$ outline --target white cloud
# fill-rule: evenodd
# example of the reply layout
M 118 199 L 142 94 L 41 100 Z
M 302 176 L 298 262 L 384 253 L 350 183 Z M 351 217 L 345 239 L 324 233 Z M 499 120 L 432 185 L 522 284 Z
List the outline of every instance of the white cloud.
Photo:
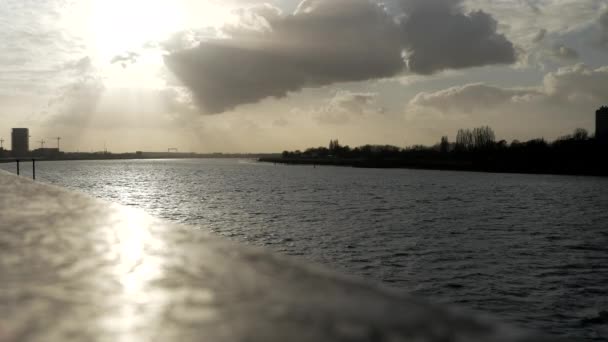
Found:
M 592 69 L 582 64 L 577 64 L 546 74 L 542 83 L 536 87 L 524 88 L 507 88 L 482 84 L 469 84 L 450 88 L 434 92 L 423 92 L 414 97 L 406 106 L 406 116 L 411 120 L 419 120 L 440 118 L 447 121 L 453 116 L 460 120 L 481 123 L 496 123 L 499 127 L 512 132 L 527 131 L 550 136 L 558 136 L 566 131 L 573 129 L 572 125 L 591 127 L 594 110 L 605 104 L 608 98 L 608 66 Z
M 436 109 L 444 113 L 456 112 L 459 113 L 471 113 L 480 110 L 490 109 L 511 102 L 517 102 L 518 98 L 541 95 L 540 91 L 529 89 L 528 90 L 503 88 L 479 83 L 457 86 L 431 93 L 425 92 L 419 93 L 409 102 L 408 106 L 413 107 L 424 107 Z
M 327 100 L 325 105 L 312 110 L 313 115 L 318 122 L 324 124 L 339 125 L 348 123 L 352 120 L 358 118 L 367 117 L 384 113 L 385 109 L 377 104 L 377 93 L 360 93 L 343 90 L 338 90 L 333 98 Z

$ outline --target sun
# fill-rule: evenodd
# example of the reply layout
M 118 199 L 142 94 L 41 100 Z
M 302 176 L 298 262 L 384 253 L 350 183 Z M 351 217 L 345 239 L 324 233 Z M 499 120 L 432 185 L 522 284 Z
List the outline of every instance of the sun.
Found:
M 143 46 L 147 43 L 165 40 L 173 33 L 180 30 L 183 19 L 183 11 L 179 2 L 170 0 L 94 0 L 91 7 L 91 21 L 92 45 L 97 51 L 98 56 L 102 58 L 109 58 Z
M 82 52 L 72 54 L 67 58 L 78 59 L 84 53 L 91 59 L 96 73 L 102 77 L 106 87 L 115 88 L 158 88 L 163 86 L 162 73 L 166 73 L 163 56 L 168 52 L 162 48 L 162 44 L 178 32 L 193 31 L 207 27 L 221 27 L 231 16 L 231 8 L 211 0 L 79 0 L 61 9 L 61 22 L 60 27 L 82 47 Z

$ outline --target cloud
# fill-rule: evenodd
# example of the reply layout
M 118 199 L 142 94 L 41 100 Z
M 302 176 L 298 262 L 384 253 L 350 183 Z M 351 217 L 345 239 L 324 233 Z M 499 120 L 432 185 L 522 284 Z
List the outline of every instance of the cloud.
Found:
M 490 15 L 480 10 L 467 13 L 463 13 L 462 1 L 454 0 L 408 0 L 403 2 L 405 14 L 401 24 L 402 36 L 407 55 L 406 60 L 409 71 L 420 74 L 429 74 L 448 69 L 458 69 L 495 64 L 513 64 L 516 60 L 516 54 L 514 46 L 504 35 L 497 33 L 497 21 Z
M 608 48 L 608 7 L 600 16 L 598 20 L 599 28 L 600 26 L 601 33 L 600 42 L 599 40 L 600 46 L 602 46 Z
M 532 90 L 523 90 L 503 88 L 479 83 L 453 87 L 435 92 L 423 92 L 418 94 L 409 102 L 409 106 L 433 108 L 442 112 L 459 112 L 470 113 L 477 110 L 486 109 L 501 105 L 510 101 L 515 101 L 515 98 L 524 96 L 539 95 L 540 92 Z
M 111 63 L 111 64 L 120 63 L 123 68 L 126 68 L 128 65 L 136 63 L 139 56 L 139 54 L 131 51 L 120 55 L 118 55 L 112 58 Z
M 537 51 L 528 51 L 528 60 L 536 60 L 542 63 L 543 57 L 548 57 L 559 62 L 567 62 L 571 63 L 579 58 L 579 54 L 578 51 L 563 44 L 554 42 L 551 46 L 551 42 L 556 40 L 547 30 L 543 28 L 536 33 L 532 39 L 532 41 L 536 46 Z
M 558 59 L 567 61 L 571 61 L 575 60 L 579 58 L 579 55 L 577 51 L 564 45 L 559 44 L 554 46 L 553 47 L 550 51 L 550 55 Z
M 542 35 L 550 32 L 554 37 L 561 38 L 565 35 L 576 34 L 578 41 L 588 39 L 589 32 L 583 32 L 591 25 L 596 25 L 598 14 L 606 10 L 604 0 L 522 0 L 514 1 L 492 0 L 465 0 L 465 6 L 470 9 L 481 8 L 499 21 L 500 25 L 500 31 L 504 33 L 510 41 L 527 50 L 537 43 L 534 39 L 539 34 L 539 30 L 545 31 Z
M 535 0 L 522 0 L 524 4 L 528 6 L 528 7 L 534 14 L 538 15 L 542 14 L 542 10 L 539 4 L 534 1 Z
M 386 109 L 377 103 L 378 94 L 366 92 L 354 92 L 346 90 L 337 90 L 333 97 L 326 99 L 322 105 L 307 110 L 299 109 L 292 110 L 293 113 L 311 115 L 315 121 L 322 124 L 335 125 L 339 125 L 346 124 L 354 120 L 386 113 Z
M 550 34 L 546 29 L 540 29 L 537 34 L 533 37 L 532 41 L 536 46 L 528 51 L 528 62 L 534 61 L 538 63 L 539 65 L 544 66 L 545 62 L 550 61 L 562 64 L 570 64 L 576 61 L 580 58 L 579 52 L 575 49 L 565 45 L 566 44 L 560 42 L 561 38 L 559 35 Z
M 239 22 L 223 28 L 223 33 L 231 38 L 202 40 L 196 47 L 170 51 L 165 58 L 166 65 L 192 92 L 199 106 L 207 113 L 221 113 L 242 104 L 255 103 L 269 97 L 281 98 L 307 87 L 318 87 L 343 82 L 353 82 L 392 77 L 404 72 L 430 74 L 447 69 L 458 69 L 493 64 L 507 64 L 515 62 L 515 48 L 505 37 L 497 33 L 497 23 L 491 16 L 481 11 L 465 14 L 460 1 L 442 0 L 399 0 L 399 11 L 390 12 L 386 7 L 367 0 L 303 0 L 293 14 L 284 15 L 280 10 L 268 5 L 256 6 L 236 12 Z M 188 36 L 187 42 L 191 43 L 192 36 Z
M 376 106 L 377 93 L 368 93 L 354 92 L 343 90 L 339 90 L 323 110 L 326 112 L 345 112 L 360 115 L 370 112 L 378 112 L 380 113 L 384 111 L 382 108 Z
M 104 130 L 129 129 L 143 133 L 146 129 L 165 130 L 181 128 L 191 128 L 199 117 L 189 98 L 180 88 L 150 89 L 118 89 L 105 86 L 101 80 L 96 78 L 87 78 L 64 88 L 61 96 L 52 103 L 49 109 L 50 113 L 41 120 L 46 126 L 55 128 L 59 127 L 77 131 L 81 129 L 90 128 Z
M 360 81 L 391 76 L 401 71 L 403 67 L 400 47 L 395 44 L 398 33 L 393 22 L 381 8 L 364 0 L 328 0 L 322 1 L 304 1 L 293 15 L 283 16 L 265 6 L 254 7 L 247 14 L 248 18 L 240 21 L 243 26 L 232 26 L 227 29 L 233 39 L 204 41 L 196 48 L 170 54 L 166 59 L 166 64 L 194 94 L 199 105 L 208 113 L 218 113 L 231 109 L 240 104 L 255 103 L 267 97 L 284 97 L 291 91 L 297 91 L 305 87 L 317 87 L 337 82 Z
M 161 48 L 170 53 L 172 53 L 187 49 L 191 49 L 196 48 L 201 41 L 211 39 L 215 39 L 221 36 L 221 33 L 214 27 L 205 27 L 207 28 L 183 30 L 173 33 L 167 40 L 160 42 L 149 42 L 143 47 L 152 49 Z
M 572 66 L 561 68 L 558 71 L 550 73 L 544 78 L 543 86 L 545 93 L 555 101 L 577 102 L 582 103 L 587 102 L 595 106 L 598 106 L 608 100 L 608 66 L 604 66 L 596 69 L 592 69 L 582 64 L 577 64 Z
M 95 112 L 97 105 L 106 89 L 101 79 L 86 73 L 80 78 L 69 84 L 60 88 L 57 96 L 49 101 L 49 106 L 54 113 L 47 119 L 47 123 L 51 125 L 81 126 L 86 123 L 89 116 Z
M 537 34 L 533 37 L 533 42 L 535 43 L 539 43 L 544 40 L 547 34 L 547 30 L 545 29 L 540 29 Z
M 58 71 L 73 71 L 77 74 L 83 74 L 88 72 L 93 69 L 92 62 L 90 57 L 86 56 L 79 59 L 73 60 L 63 63 L 58 69 Z
M 482 125 L 488 125 L 495 128 L 499 139 L 531 139 L 541 137 L 548 139 L 554 139 L 580 127 L 593 131 L 595 112 L 601 105 L 605 105 L 608 98 L 608 66 L 594 69 L 581 64 L 577 64 L 547 73 L 542 82 L 533 87 L 521 88 L 513 88 L 484 84 L 468 84 L 432 92 L 421 92 L 405 105 L 404 118 L 408 123 L 407 127 L 416 134 L 416 129 L 425 133 L 418 139 L 424 139 L 424 135 L 432 134 L 437 137 L 448 134 L 454 134 L 458 128 L 464 128 Z
M 576 64 L 547 74 L 544 78 L 543 83 L 537 87 L 523 88 L 506 88 L 482 84 L 468 84 L 434 92 L 422 92 L 415 96 L 408 104 L 408 110 L 430 109 L 444 113 L 465 113 L 469 114 L 482 111 L 517 112 L 517 108 L 522 108 L 533 105 L 534 109 L 529 112 L 549 113 L 554 110 L 568 110 L 575 114 L 582 112 L 584 113 L 603 104 L 608 98 L 608 66 L 592 69 L 582 64 Z
M 289 121 L 284 118 L 280 118 L 273 121 L 273 126 L 276 127 L 286 127 L 289 125 Z

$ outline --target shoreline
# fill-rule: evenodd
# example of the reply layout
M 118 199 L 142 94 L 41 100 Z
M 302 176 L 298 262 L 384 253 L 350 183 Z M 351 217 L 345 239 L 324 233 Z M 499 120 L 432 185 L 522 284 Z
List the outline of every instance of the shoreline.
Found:
M 297 158 L 263 157 L 259 155 L 234 155 L 214 156 L 210 155 L 200 156 L 145 156 L 123 155 L 104 156 L 65 158 L 43 158 L 35 157 L 0 159 L 0 164 L 7 164 L 14 163 L 18 158 L 21 163 L 29 163 L 34 159 L 37 163 L 44 162 L 75 161 L 100 161 L 173 160 L 222 159 L 245 159 L 254 160 L 261 163 L 268 163 L 288 165 L 301 165 L 346 167 L 366 169 L 400 169 L 446 171 L 510 174 L 552 175 L 596 177 L 608 177 L 608 169 L 589 169 L 567 170 L 548 167 L 506 167 L 484 161 L 440 160 L 420 160 L 364 159 L 351 159 L 329 158 L 325 159 L 315 158 Z
M 606 169 L 592 170 L 574 170 L 556 169 L 549 166 L 543 168 L 505 167 L 487 162 L 463 161 L 418 160 L 381 160 L 359 159 L 327 159 L 305 158 L 259 158 L 258 162 L 289 165 L 335 166 L 340 167 L 387 169 L 403 169 L 422 170 L 445 171 L 476 172 L 488 173 L 511 174 L 551 175 L 574 176 L 603 177 L 608 177 L 608 173 Z
M 99 156 L 89 157 L 64 157 L 54 158 L 34 157 L 10 158 L 0 159 L 0 164 L 13 163 L 17 160 L 21 162 L 27 163 L 33 160 L 37 162 L 62 161 L 102 161 L 109 160 L 107 161 L 118 160 L 184 160 L 207 159 L 246 159 L 259 160 L 261 155 L 244 155 L 214 156 L 210 155 L 200 156 L 146 156 L 124 155 Z

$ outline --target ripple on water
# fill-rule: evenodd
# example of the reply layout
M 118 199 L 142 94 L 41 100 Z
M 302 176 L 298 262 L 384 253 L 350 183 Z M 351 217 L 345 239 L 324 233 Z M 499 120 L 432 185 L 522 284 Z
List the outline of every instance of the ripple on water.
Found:
M 336 168 L 317 168 L 312 175 L 308 167 L 277 167 L 227 160 L 168 161 L 124 161 L 44 162 L 37 167 L 44 181 L 91 194 L 97 197 L 141 208 L 156 216 L 193 225 L 245 243 L 267 246 L 280 252 L 305 258 L 350 273 L 364 276 L 441 302 L 454 303 L 485 312 L 489 312 L 529 327 L 583 341 L 607 340 L 608 278 L 608 191 L 608 178 L 524 175 L 504 175 L 413 170 L 387 170 Z

